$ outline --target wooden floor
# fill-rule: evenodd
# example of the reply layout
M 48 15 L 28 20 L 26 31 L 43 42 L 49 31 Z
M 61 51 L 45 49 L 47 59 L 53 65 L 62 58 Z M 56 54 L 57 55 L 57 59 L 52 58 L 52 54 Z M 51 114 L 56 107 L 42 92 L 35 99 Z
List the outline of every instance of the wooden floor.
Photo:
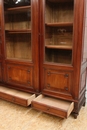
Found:
M 14 104 L 6 101 L 4 101 L 0 99 L 0 130 L 87 130 L 87 104 L 86 106 L 81 108 L 80 115 L 79 113 L 78 119 L 74 119 L 71 114 L 70 117 L 67 119 L 62 119 L 58 117 L 50 115 L 40 112 L 37 111 L 32 109 L 33 108 L 29 107 L 26 108 L 19 105 Z

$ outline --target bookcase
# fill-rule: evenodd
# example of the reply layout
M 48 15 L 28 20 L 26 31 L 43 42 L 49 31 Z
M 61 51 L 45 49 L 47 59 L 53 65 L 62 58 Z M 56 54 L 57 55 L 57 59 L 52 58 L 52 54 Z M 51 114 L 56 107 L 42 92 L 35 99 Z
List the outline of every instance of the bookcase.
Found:
M 43 0 L 41 1 L 39 0 L 40 9 L 39 13 L 40 21 L 40 85 L 41 95 L 40 95 L 32 101 L 32 107 L 47 113 L 62 117 L 63 118 L 67 117 L 71 114 L 69 113 L 73 113 L 73 114 L 76 119 L 80 109 L 85 103 L 86 80 L 87 57 L 87 53 L 85 58 L 83 54 L 86 46 L 84 42 L 84 31 L 85 19 L 84 21 L 85 13 L 85 4 L 86 6 L 85 0 Z
M 76 119 L 80 109 L 85 103 L 86 80 L 87 66 L 87 53 L 84 57 L 84 49 L 86 46 L 83 36 L 84 36 L 85 14 L 85 10 L 86 0 L 4 0 L 0 0 L 0 34 L 1 32 L 0 39 L 0 98 L 19 104 L 26 106 L 31 105 L 35 109 L 64 118 L 67 118 L 72 112 Z
M 38 58 L 39 53 L 38 48 L 39 48 L 38 41 L 38 31 L 39 33 L 38 24 L 38 18 L 37 20 L 38 14 L 38 0 L 20 0 L 22 1 L 14 0 L 0 0 L 0 29 L 1 37 L 0 42 L 3 42 L 0 45 L 2 48 L 0 46 L 0 64 L 0 73 L 1 89 L 3 85 L 4 86 L 8 88 L 19 90 L 24 92 L 33 93 L 39 92 L 39 87 L 38 89 L 39 83 L 39 61 L 38 63 L 39 57 Z M 35 22 L 36 20 L 36 24 Z

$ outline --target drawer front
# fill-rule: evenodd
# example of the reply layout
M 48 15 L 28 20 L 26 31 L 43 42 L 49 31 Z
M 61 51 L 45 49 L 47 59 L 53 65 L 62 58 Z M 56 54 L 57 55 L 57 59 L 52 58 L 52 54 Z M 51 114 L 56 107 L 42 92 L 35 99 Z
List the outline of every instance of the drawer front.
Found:
M 14 99 L 14 103 L 20 104 L 24 106 L 27 106 L 27 100 L 22 99 L 17 97 L 13 97 Z
M 68 116 L 67 115 L 66 112 L 59 110 L 55 108 L 53 108 L 47 105 L 41 104 L 36 102 L 32 102 L 32 107 L 36 109 L 50 114 L 64 118 Z
M 6 94 L 2 92 L 0 92 L 0 98 L 5 99 L 5 100 L 13 102 L 13 97 L 10 95 Z
M 58 92 L 70 93 L 71 91 L 72 81 L 71 83 L 72 72 L 67 72 L 55 70 L 50 70 L 52 69 L 46 70 L 45 68 L 44 75 L 44 83 L 45 83 L 44 87 L 45 85 L 44 89 L 51 90 Z
M 23 86 L 24 85 L 26 87 L 32 87 L 33 85 L 32 81 L 33 73 L 33 69 L 34 68 L 25 66 L 17 65 L 12 65 L 8 64 L 6 70 L 7 73 L 6 78 L 6 82 L 9 83 L 16 85 L 19 85 Z
M 54 98 L 42 95 L 39 95 L 39 96 L 34 99 L 33 99 L 32 103 L 32 107 L 38 110 L 40 110 L 44 112 L 58 116 L 63 118 L 67 118 L 73 110 L 74 106 L 74 103 L 73 102 L 69 102 L 67 101 Z
M 20 91 L 13 89 L 8 88 L 6 87 L 0 86 L 0 98 L 1 98 L 8 101 L 18 104 L 25 106 L 29 106 L 30 105 L 32 100 L 35 98 L 35 94 L 32 94 Z
M 21 99 L 12 95 L 11 95 L 4 93 L 0 93 L 0 98 L 1 98 L 8 101 L 18 104 L 25 106 L 27 106 L 27 101 L 23 99 Z

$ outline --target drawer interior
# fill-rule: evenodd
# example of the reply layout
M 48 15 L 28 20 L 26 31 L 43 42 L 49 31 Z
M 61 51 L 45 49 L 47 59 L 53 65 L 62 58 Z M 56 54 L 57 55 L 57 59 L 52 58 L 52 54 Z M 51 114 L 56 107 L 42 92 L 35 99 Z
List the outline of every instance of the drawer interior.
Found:
M 40 95 L 32 101 L 32 104 L 33 108 L 40 109 L 38 110 L 42 109 L 42 111 L 53 114 L 54 115 L 55 115 L 65 118 L 66 117 L 67 118 L 70 114 L 72 111 L 74 107 L 74 102 L 71 102 L 63 100 L 50 97 L 42 95 Z M 49 112 L 48 110 L 49 107 Z M 60 114 L 61 112 L 61 116 Z
M 13 102 L 21 105 L 28 106 L 30 105 L 32 100 L 35 98 L 35 94 L 31 94 L 26 92 L 21 92 L 23 91 L 16 90 L 9 88 L 1 86 L 0 87 L 0 98 Z M 13 101 L 13 99 L 14 99 L 14 100 Z M 17 103 L 17 101 L 18 101 L 18 102 Z M 20 101 L 20 102 L 19 103 L 19 101 Z

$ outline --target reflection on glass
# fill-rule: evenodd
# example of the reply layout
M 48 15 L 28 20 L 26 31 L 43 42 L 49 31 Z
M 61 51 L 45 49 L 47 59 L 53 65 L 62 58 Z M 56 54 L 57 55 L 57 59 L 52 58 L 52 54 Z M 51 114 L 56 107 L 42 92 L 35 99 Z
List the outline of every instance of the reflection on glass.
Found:
M 4 3 L 6 3 L 10 6 L 19 6 L 26 5 L 30 5 L 30 0 L 5 0 Z

